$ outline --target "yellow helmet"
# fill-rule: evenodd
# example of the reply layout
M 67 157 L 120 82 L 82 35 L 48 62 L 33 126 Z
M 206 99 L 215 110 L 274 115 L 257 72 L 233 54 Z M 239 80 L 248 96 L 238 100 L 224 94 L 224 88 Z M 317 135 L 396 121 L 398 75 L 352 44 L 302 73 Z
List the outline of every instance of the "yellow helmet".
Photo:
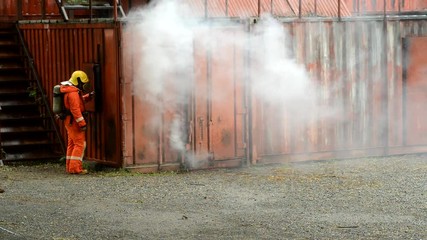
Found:
M 74 86 L 78 86 L 79 82 L 79 78 L 82 83 L 88 83 L 89 81 L 89 80 L 86 73 L 80 70 L 78 70 L 73 72 L 70 79 L 69 80 Z

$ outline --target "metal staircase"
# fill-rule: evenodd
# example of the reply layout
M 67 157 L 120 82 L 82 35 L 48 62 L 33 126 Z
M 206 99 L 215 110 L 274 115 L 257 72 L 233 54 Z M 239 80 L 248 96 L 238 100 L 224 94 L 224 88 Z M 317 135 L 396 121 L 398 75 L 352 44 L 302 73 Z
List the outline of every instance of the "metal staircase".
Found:
M 0 24 L 0 132 L 1 148 L 5 152 L 5 156 L 0 160 L 5 164 L 14 162 L 31 161 L 45 161 L 58 160 L 63 154 L 64 148 L 64 144 L 60 139 L 58 130 L 46 110 L 48 107 L 36 78 L 32 77 L 34 73 L 26 55 L 25 46 L 22 46 L 19 33 L 14 24 Z
M 96 12 L 95 16 L 96 18 L 109 17 L 112 15 L 115 7 L 113 2 L 116 1 L 117 12 L 120 13 L 121 17 L 123 18 L 126 16 L 122 7 L 121 0 L 56 0 L 57 4 L 64 19 L 67 22 L 70 18 L 70 14 L 73 15 L 75 10 L 84 10 L 89 11 L 90 18 L 92 18 L 93 12 Z

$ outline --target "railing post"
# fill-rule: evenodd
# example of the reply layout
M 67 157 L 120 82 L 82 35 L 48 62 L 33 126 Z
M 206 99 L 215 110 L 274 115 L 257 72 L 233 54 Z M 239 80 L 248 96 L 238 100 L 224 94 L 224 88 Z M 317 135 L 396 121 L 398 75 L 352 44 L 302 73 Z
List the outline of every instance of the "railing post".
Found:
M 41 9 L 42 19 L 45 19 L 46 17 L 46 0 L 41 0 Z
M 116 22 L 118 17 L 117 8 L 117 0 L 114 0 L 113 9 L 114 18 L 114 22 Z
M 22 0 L 18 0 L 17 3 L 17 20 L 21 20 L 22 18 Z

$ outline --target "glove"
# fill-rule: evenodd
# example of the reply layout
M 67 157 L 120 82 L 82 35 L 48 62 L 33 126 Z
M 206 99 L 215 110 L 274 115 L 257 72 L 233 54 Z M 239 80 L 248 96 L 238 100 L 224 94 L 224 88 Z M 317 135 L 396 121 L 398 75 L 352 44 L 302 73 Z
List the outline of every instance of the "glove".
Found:
M 81 127 L 80 128 L 81 131 L 86 131 L 87 130 L 87 126 L 83 126 Z

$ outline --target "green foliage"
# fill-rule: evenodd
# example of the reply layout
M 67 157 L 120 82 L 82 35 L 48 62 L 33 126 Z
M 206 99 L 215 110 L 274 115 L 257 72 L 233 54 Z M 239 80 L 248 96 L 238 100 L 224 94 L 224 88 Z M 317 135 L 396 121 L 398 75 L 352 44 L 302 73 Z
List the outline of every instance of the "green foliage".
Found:
M 28 86 L 27 90 L 29 94 L 29 97 L 35 98 L 34 99 L 37 104 L 41 104 L 42 102 L 42 98 L 40 93 L 39 95 L 39 92 L 37 88 L 38 87 L 33 86 L 29 87 Z
M 28 90 L 29 94 L 30 97 L 37 98 L 38 95 L 37 88 L 34 87 L 30 87 L 26 90 Z

